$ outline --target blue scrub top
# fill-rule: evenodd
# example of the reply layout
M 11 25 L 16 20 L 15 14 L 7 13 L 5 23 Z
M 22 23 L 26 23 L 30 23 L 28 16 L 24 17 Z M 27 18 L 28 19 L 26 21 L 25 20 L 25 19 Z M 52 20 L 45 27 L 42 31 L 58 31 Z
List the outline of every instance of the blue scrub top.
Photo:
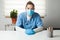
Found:
M 27 21 L 27 15 L 26 14 L 28 13 L 24 12 L 20 14 L 19 14 L 17 18 L 16 26 L 26 29 L 34 29 L 38 27 L 42 27 L 43 25 L 43 23 L 39 14 L 35 12 L 34 13 L 29 21 Z

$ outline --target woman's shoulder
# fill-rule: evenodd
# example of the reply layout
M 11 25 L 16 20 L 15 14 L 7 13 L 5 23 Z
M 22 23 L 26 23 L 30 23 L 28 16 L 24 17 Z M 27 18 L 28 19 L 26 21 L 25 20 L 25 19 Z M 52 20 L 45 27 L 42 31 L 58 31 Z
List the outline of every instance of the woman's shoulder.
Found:
M 33 16 L 38 17 L 36 16 L 40 16 L 39 13 L 35 12 Z
M 20 16 L 24 16 L 26 13 L 27 12 L 22 12 L 18 15 Z

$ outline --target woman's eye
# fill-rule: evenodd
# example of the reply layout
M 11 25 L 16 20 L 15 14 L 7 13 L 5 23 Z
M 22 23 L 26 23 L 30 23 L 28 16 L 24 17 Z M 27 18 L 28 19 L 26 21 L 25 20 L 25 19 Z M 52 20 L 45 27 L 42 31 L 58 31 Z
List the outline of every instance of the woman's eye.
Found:
M 29 8 L 28 7 L 28 9 L 29 9 Z

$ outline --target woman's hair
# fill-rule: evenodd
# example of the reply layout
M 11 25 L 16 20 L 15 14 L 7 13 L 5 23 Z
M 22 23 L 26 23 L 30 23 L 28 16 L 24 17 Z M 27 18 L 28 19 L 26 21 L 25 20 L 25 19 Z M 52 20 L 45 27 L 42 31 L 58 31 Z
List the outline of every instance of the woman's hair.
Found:
M 28 1 L 26 5 L 27 8 L 27 5 L 30 5 L 28 4 L 33 5 L 33 7 L 35 7 L 34 3 L 33 3 L 30 1 Z

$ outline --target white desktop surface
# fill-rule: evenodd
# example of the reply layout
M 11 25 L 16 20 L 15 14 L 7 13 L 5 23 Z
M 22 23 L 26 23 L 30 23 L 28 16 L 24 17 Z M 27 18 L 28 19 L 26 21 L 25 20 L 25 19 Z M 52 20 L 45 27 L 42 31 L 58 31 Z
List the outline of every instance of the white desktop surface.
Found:
M 31 38 L 32 39 L 25 38 L 22 36 L 20 35 L 23 35 L 18 33 L 20 32 L 16 31 L 0 31 L 0 40 L 60 40 L 60 30 L 54 30 L 54 37 L 53 38 L 49 38 L 47 35 L 47 31 L 45 30 L 43 31 L 38 33 L 34 35 L 34 37 L 30 36 L 26 36 Z

